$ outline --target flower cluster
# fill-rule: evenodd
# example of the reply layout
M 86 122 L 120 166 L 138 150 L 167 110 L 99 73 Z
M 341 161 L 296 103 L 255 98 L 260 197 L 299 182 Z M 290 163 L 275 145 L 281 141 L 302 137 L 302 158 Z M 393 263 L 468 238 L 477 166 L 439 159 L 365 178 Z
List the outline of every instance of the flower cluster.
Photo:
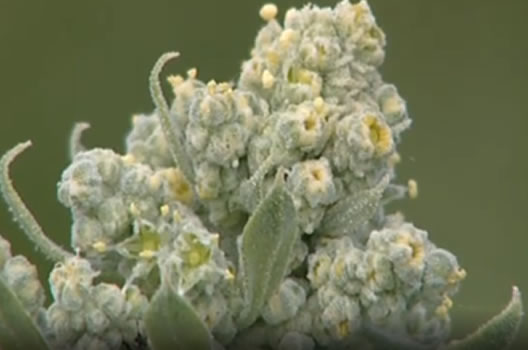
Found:
M 384 58 L 385 37 L 364 0 L 354 5 L 345 0 L 332 9 L 311 5 L 286 12 L 283 26 L 277 21 L 277 6 L 268 3 L 259 12 L 266 23 L 257 36 L 250 58 L 244 62 L 237 83 L 199 81 L 196 69 L 168 78 L 175 97 L 169 106 L 162 95 L 158 77 L 165 62 L 178 54 L 164 54 L 153 68 L 150 88 L 157 109 L 151 114 L 133 116 L 124 154 L 101 148 L 86 149 L 79 138 L 86 124 L 79 124 L 71 136 L 72 160 L 58 183 L 58 200 L 72 212 L 71 245 L 75 253 L 68 253 L 47 239 L 17 196 L 7 174 L 9 163 L 29 144 L 21 144 L 2 158 L 2 192 L 29 237 L 57 262 L 49 278 L 53 302 L 45 308 L 44 293 L 33 266 L 23 256 L 11 257 L 8 241 L 0 239 L 0 274 L 50 344 L 65 349 L 117 349 L 133 346 L 138 336 L 148 339 L 148 345 L 159 350 L 165 339 L 153 330 L 171 326 L 162 323 L 174 303 L 180 306 L 174 327 L 178 339 L 189 339 L 181 319 L 196 325 L 195 331 L 204 328 L 217 348 L 234 349 L 264 348 L 283 349 L 310 349 L 338 344 L 361 345 L 370 342 L 363 329 L 378 329 L 426 346 L 443 344 L 449 336 L 451 299 L 465 275 L 453 254 L 432 244 L 427 232 L 406 221 L 401 214 L 385 215 L 385 207 L 391 200 L 417 196 L 417 183 L 411 179 L 406 186 L 395 183 L 395 167 L 399 159 L 396 149 L 403 131 L 411 125 L 405 104 L 394 85 L 384 82 L 378 70 Z M 161 298 L 167 298 L 166 310 L 158 310 Z

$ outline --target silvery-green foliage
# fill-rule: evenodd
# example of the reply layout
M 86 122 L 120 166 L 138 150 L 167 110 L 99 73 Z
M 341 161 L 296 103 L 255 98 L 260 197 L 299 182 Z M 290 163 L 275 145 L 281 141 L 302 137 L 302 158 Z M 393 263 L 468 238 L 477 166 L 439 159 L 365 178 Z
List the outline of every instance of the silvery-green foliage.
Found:
M 32 318 L 26 305 L 23 304 L 22 299 L 16 294 L 25 293 L 20 290 L 14 291 L 3 278 L 5 277 L 0 277 L 0 299 L 2 302 L 0 305 L 0 346 L 4 349 L 26 349 L 28 348 L 41 350 L 45 350 L 49 349 L 49 345 L 42 333 Z
M 430 233 L 405 220 L 402 214 L 386 214 L 386 205 L 393 200 L 418 196 L 414 179 L 403 185 L 395 182 L 395 167 L 400 158 L 396 150 L 403 133 L 411 124 L 406 105 L 395 86 L 384 82 L 378 69 L 384 59 L 385 38 L 365 0 L 354 4 L 344 0 L 331 9 L 311 5 L 286 11 L 283 24 L 276 19 L 277 7 L 266 3 L 259 13 L 266 23 L 258 33 L 250 57 L 242 63 L 240 77 L 234 82 L 200 81 L 195 67 L 183 75 L 168 76 L 174 98 L 167 102 L 159 79 L 166 62 L 180 55 L 173 51 L 159 57 L 148 80 L 155 111 L 134 116 L 126 139 L 124 155 L 107 148 L 88 148 L 80 141 L 88 123 L 76 123 L 70 138 L 70 162 L 57 185 L 58 201 L 71 211 L 71 252 L 50 241 L 18 195 L 8 175 L 10 162 L 30 145 L 29 141 L 15 146 L 0 159 L 0 191 L 28 239 L 56 264 L 48 277 L 52 300 L 46 301 L 35 267 L 23 256 L 12 256 L 9 242 L 0 237 L 0 292 L 15 302 L 0 306 L 0 330 L 14 340 L 27 329 L 35 345 L 66 349 L 196 348 L 211 349 L 318 349 L 327 347 L 349 349 L 371 346 L 382 348 L 503 348 L 512 342 L 523 314 L 519 290 L 515 289 L 511 305 L 472 335 L 460 341 L 450 342 L 450 309 L 465 273 L 452 253 L 433 244 Z M 14 346 L 0 341 L 1 347 L 11 350 Z

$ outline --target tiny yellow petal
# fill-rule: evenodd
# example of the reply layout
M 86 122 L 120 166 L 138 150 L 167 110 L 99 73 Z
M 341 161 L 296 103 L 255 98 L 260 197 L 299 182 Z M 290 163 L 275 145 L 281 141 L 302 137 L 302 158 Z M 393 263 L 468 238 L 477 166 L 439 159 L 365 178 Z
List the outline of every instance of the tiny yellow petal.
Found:
M 224 93 L 232 89 L 230 84 L 226 82 L 222 82 L 217 85 L 217 90 L 220 92 Z
M 401 157 L 399 153 L 395 152 L 388 158 L 389 165 L 394 166 L 397 164 L 399 164 L 401 161 Z
M 285 29 L 281 34 L 279 38 L 279 43 L 281 48 L 288 48 L 291 44 L 292 43 L 295 36 L 295 31 L 289 28 L 287 29 Z
M 325 104 L 325 103 L 322 97 L 319 96 L 314 99 L 314 106 L 317 112 L 321 112 L 324 110 Z
M 137 124 L 140 118 L 140 115 L 133 115 L 131 121 L 132 119 L 132 124 L 135 125 Z
M 161 177 L 159 173 L 156 173 L 151 176 L 150 177 L 148 181 L 149 188 L 154 191 L 156 191 L 160 188 L 161 184 Z
M 173 89 L 180 85 L 184 82 L 184 78 L 180 75 L 170 75 L 167 79 L 167 80 L 173 88 Z
M 101 253 L 105 252 L 107 250 L 107 246 L 105 242 L 101 241 L 98 241 L 92 244 L 92 248 Z
M 155 256 L 155 251 L 151 250 L 144 250 L 139 253 L 139 257 L 146 259 L 149 259 Z
M 225 271 L 225 275 L 227 280 L 231 281 L 235 279 L 235 275 L 234 272 L 229 269 L 226 269 Z
M 135 204 L 136 203 L 131 203 L 129 207 L 129 210 L 132 215 L 137 217 L 138 216 L 140 215 L 140 211 L 139 210 Z
M 272 87 L 274 83 L 275 79 L 273 75 L 267 70 L 264 70 L 263 74 L 262 75 L 262 84 L 265 89 L 268 89 Z
M 136 162 L 136 159 L 133 154 L 128 153 L 128 154 L 121 156 L 122 161 L 127 165 L 130 165 Z
M 210 80 L 207 84 L 207 86 L 209 94 L 213 94 L 216 93 L 217 84 L 215 80 Z
M 408 190 L 409 196 L 412 200 L 413 199 L 417 198 L 418 194 L 418 185 L 416 181 L 417 180 L 411 179 L 408 182 Z
M 188 78 L 193 79 L 195 79 L 197 76 L 198 72 L 197 68 L 192 68 L 188 70 L 187 73 Z
M 465 278 L 467 274 L 465 270 L 460 268 L 459 268 L 453 272 L 448 278 L 448 283 L 450 284 L 454 284 L 464 279 L 466 279 Z
M 163 217 L 166 217 L 169 213 L 170 209 L 168 205 L 167 204 L 160 206 L 160 212 Z
M 345 321 L 341 321 L 338 325 L 338 335 L 342 338 L 346 337 L 349 333 L 348 321 L 347 323 L 346 319 Z
M 272 3 L 268 3 L 264 5 L 260 8 L 259 14 L 260 16 L 263 20 L 268 21 L 273 20 L 276 16 L 278 12 L 278 9 L 276 5 Z

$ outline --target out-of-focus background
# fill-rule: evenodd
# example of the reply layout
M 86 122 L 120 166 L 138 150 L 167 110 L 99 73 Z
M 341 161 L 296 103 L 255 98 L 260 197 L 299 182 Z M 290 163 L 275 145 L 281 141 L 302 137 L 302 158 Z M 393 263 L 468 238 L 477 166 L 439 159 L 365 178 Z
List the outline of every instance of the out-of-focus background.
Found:
M 386 61 L 382 69 L 386 81 L 393 82 L 406 100 L 414 123 L 399 147 L 403 161 L 399 169 L 399 179 L 405 183 L 410 177 L 418 180 L 420 194 L 417 200 L 398 203 L 392 207 L 403 211 L 418 227 L 426 229 L 435 243 L 455 253 L 469 274 L 453 306 L 454 334 L 459 334 L 496 313 L 509 299 L 512 285 L 518 285 L 528 297 L 528 101 L 528 1 L 469 0 L 431 1 L 415 0 L 399 1 L 371 0 L 370 4 L 388 40 Z M 56 184 L 67 163 L 67 139 L 72 126 L 77 121 L 89 121 L 93 127 L 82 137 L 86 145 L 109 147 L 121 152 L 132 114 L 153 110 L 147 87 L 147 77 L 154 62 L 163 51 L 179 50 L 182 57 L 167 67 L 167 71 L 182 73 L 196 65 L 201 79 L 227 80 L 237 76 L 240 64 L 247 57 L 255 35 L 262 22 L 257 13 L 263 1 L 203 1 L 167 0 L 135 1 L 116 0 L 68 1 L 0 1 L 0 153 L 18 143 L 31 138 L 34 146 L 15 161 L 11 171 L 16 187 L 47 233 L 56 240 L 67 246 L 70 225 L 69 212 L 56 201 Z M 15 252 L 29 254 L 45 277 L 51 267 L 26 241 L 4 207 L 0 207 L 0 234 L 12 240 Z M 280 17 L 288 7 L 304 5 L 302 0 L 280 0 Z M 337 2 L 320 0 L 313 3 L 330 7 Z

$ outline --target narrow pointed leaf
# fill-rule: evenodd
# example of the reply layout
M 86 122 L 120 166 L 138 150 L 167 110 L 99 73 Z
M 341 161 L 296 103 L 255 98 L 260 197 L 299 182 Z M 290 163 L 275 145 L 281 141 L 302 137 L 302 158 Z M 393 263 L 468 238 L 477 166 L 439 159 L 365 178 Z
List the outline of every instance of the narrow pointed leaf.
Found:
M 70 136 L 69 145 L 69 149 L 70 161 L 74 160 L 75 155 L 86 150 L 86 147 L 82 144 L 81 139 L 82 135 L 84 131 L 90 128 L 90 124 L 85 122 L 80 122 L 75 124 L 71 132 Z
M 196 313 L 194 309 L 185 298 L 167 283 L 163 283 L 152 298 L 144 320 L 148 338 L 151 344 L 153 350 L 186 350 L 190 349 L 201 350 L 208 350 L 212 349 L 212 338 L 208 329 Z
M 380 204 L 384 191 L 387 186 L 390 179 L 386 175 L 375 187 L 357 192 L 346 197 L 339 201 L 328 210 L 325 215 L 318 231 L 326 235 L 333 236 L 340 236 L 348 232 L 354 231 L 373 217 Z
M 451 342 L 447 348 L 449 350 L 500 350 L 508 348 L 514 341 L 519 329 L 524 314 L 521 293 L 517 287 L 513 287 L 512 299 L 509 303 L 501 312 L 464 339 Z
M 0 277 L 0 349 L 5 350 L 21 350 L 25 349 L 46 350 L 50 349 L 37 327 L 21 304 L 16 296 L 6 284 L 4 280 Z
M 298 232 L 296 220 L 296 213 L 292 198 L 285 188 L 282 171 L 279 171 L 274 187 L 258 206 L 244 227 L 239 248 L 240 254 L 243 289 L 247 304 L 247 308 L 239 321 L 239 327 L 244 328 L 250 326 L 258 317 L 264 305 L 271 295 L 279 286 L 284 276 Z
M 183 144 L 181 140 L 181 132 L 172 125 L 169 114 L 170 114 L 168 105 L 164 97 L 159 78 L 161 71 L 166 63 L 170 60 L 179 57 L 179 52 L 169 52 L 162 55 L 155 64 L 150 74 L 149 81 L 150 90 L 153 101 L 156 106 L 160 123 L 166 140 L 169 145 L 170 151 L 173 158 L 183 173 L 186 180 L 190 183 L 194 183 L 194 171 L 190 159 L 185 152 Z
M 28 238 L 34 243 L 35 247 L 41 250 L 46 257 L 56 262 L 65 260 L 73 255 L 66 251 L 47 237 L 40 226 L 19 195 L 12 184 L 9 174 L 9 167 L 12 161 L 21 153 L 31 145 L 30 140 L 17 145 L 5 153 L 0 160 L 0 191 L 13 216 L 14 220 L 18 223 Z

